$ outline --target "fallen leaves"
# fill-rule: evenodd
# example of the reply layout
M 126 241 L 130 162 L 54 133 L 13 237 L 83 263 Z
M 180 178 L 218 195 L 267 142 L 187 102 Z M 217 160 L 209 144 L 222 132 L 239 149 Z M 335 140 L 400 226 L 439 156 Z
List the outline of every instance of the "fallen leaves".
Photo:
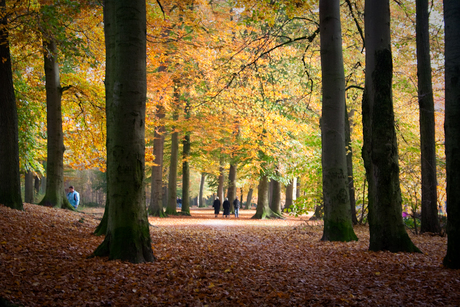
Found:
M 460 305 L 460 272 L 442 268 L 441 263 L 446 250 L 446 238 L 428 236 L 412 236 L 412 240 L 423 250 L 423 254 L 368 252 L 369 235 L 367 227 L 355 227 L 359 242 L 321 242 L 322 230 L 321 226 L 308 226 L 298 219 L 276 220 L 250 220 L 251 213 L 243 209 L 240 219 L 216 219 L 210 210 L 192 210 L 192 217 L 150 218 L 152 243 L 157 262 L 136 265 L 119 261 L 109 261 L 104 258 L 87 258 L 104 239 L 91 234 L 99 222 L 92 215 L 25 204 L 25 211 L 19 211 L 0 206 L 0 297 L 25 306 L 128 306 L 183 305 L 197 306 L 260 305 L 292 306 L 299 305 Z

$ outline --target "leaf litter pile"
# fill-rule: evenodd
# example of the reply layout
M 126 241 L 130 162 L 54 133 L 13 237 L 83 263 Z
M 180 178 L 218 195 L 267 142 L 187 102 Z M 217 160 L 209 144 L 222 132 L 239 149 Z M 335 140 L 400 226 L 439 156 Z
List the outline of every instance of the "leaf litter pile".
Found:
M 321 242 L 322 225 L 309 225 L 303 221 L 290 217 L 285 220 L 250 220 L 253 211 L 242 210 L 241 219 L 215 217 L 210 210 L 192 210 L 192 217 L 150 218 L 152 246 L 157 261 L 153 263 L 136 264 L 99 258 L 87 258 L 104 239 L 92 234 L 99 221 L 94 215 L 25 204 L 25 211 L 19 211 L 0 206 L 0 298 L 21 306 L 271 306 L 378 305 L 421 306 L 460 306 L 460 270 L 449 270 L 442 267 L 442 259 L 446 251 L 446 238 L 428 235 L 410 236 L 423 253 L 414 254 L 368 251 L 369 235 L 367 226 L 354 228 L 360 241 L 348 243 Z

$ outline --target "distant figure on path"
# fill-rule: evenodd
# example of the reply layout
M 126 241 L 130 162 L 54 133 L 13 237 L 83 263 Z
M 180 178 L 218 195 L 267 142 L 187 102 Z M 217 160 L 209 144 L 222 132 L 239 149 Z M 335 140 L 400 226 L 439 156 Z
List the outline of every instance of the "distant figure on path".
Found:
M 181 208 L 182 206 L 182 199 L 179 197 L 177 197 L 177 207 Z
M 230 201 L 229 203 L 228 198 L 225 198 L 225 201 L 223 203 L 223 207 L 224 211 L 223 215 L 228 218 L 230 213 Z
M 80 201 L 79 193 L 76 191 L 75 191 L 73 186 L 69 186 L 69 191 L 67 194 L 67 198 L 72 206 L 73 206 L 76 210 L 78 206 Z
M 220 210 L 221 203 L 218 196 L 217 198 L 216 196 L 216 198 L 213 203 L 214 210 L 215 216 L 216 217 L 218 217 Z
M 240 202 L 238 199 L 238 198 L 237 196 L 233 202 L 235 213 L 235 218 L 239 218 L 239 214 Z

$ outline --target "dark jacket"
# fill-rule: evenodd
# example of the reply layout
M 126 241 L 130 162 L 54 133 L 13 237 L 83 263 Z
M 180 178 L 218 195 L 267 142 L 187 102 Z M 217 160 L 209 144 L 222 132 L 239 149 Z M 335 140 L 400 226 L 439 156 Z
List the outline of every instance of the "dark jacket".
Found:
M 240 207 L 240 202 L 237 198 L 233 201 L 234 209 L 239 209 Z
M 219 199 L 215 199 L 217 200 L 214 200 L 213 205 L 215 214 L 219 214 L 221 204 Z
M 223 215 L 229 215 L 230 213 L 230 202 L 227 200 L 226 199 L 223 203 L 223 207 L 224 211 Z

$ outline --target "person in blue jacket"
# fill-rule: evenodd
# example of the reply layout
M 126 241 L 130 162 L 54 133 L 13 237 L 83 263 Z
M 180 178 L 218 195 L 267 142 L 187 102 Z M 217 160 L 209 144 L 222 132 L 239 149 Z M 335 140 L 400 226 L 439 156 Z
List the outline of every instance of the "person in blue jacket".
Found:
M 76 191 L 75 191 L 73 186 L 71 186 L 69 187 L 69 191 L 67 194 L 67 198 L 72 206 L 76 209 L 78 207 L 80 200 L 79 193 Z

